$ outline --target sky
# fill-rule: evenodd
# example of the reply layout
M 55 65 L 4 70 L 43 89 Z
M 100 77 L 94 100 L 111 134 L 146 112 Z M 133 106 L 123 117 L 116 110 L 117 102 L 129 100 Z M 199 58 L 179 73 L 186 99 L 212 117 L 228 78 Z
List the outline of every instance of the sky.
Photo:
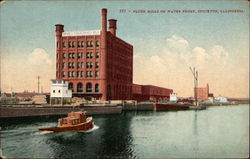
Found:
M 149 84 L 173 89 L 179 96 L 188 97 L 193 95 L 193 76 L 188 67 L 195 67 L 199 73 L 199 87 L 204 87 L 209 82 L 210 92 L 217 96 L 221 95 L 228 97 L 249 97 L 249 3 L 245 1 L 228 0 L 208 1 L 199 0 L 177 1 L 168 0 L 170 1 L 2 1 L 0 8 L 0 32 L 1 72 L 1 88 L 2 92 L 37 91 L 37 76 L 41 76 L 40 81 L 44 92 L 49 92 L 50 88 L 50 79 L 55 78 L 55 24 L 63 24 L 65 31 L 95 30 L 101 28 L 101 20 L 100 13 L 102 8 L 108 8 L 108 19 L 117 19 L 117 36 L 134 46 L 133 82 L 137 84 Z M 211 12 L 209 13 L 199 12 L 199 10 L 216 10 L 217 13 Z M 163 11 L 159 13 L 148 13 L 147 10 L 154 11 Z M 187 13 L 182 11 L 185 10 L 193 10 L 193 13 Z M 228 10 L 240 10 L 240 12 L 228 12 Z M 138 13 L 142 10 L 147 11 L 144 13 Z M 175 10 L 178 12 L 167 12 Z

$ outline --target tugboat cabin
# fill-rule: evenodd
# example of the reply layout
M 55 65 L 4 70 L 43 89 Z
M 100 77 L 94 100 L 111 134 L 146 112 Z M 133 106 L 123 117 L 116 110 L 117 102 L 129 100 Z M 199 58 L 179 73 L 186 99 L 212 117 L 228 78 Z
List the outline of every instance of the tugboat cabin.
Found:
M 58 122 L 58 127 L 66 127 L 76 125 L 81 124 L 85 122 L 86 122 L 86 111 L 82 112 L 81 111 L 77 112 L 74 112 L 68 113 L 68 117 L 59 119 Z

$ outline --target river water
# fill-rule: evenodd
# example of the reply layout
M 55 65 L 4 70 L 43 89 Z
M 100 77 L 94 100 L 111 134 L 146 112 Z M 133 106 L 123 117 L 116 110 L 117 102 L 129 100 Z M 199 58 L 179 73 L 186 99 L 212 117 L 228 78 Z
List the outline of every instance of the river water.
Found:
M 241 158 L 249 156 L 249 105 L 244 105 L 240 106 L 229 106 L 211 107 L 205 110 L 197 111 L 192 110 L 186 111 L 126 111 L 121 114 L 111 115 L 94 115 L 93 118 L 97 129 L 88 133 L 76 132 L 72 132 L 53 134 L 42 134 L 37 131 L 38 127 L 47 126 L 53 126 L 57 124 L 57 118 L 62 116 L 24 118 L 1 121 L 1 148 L 4 156 L 12 158 L 151 158 Z

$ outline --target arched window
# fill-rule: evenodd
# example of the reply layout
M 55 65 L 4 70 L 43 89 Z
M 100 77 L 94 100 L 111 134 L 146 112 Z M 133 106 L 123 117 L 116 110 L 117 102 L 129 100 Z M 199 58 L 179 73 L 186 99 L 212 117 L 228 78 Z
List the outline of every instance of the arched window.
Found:
M 73 90 L 73 83 L 69 83 L 68 88 L 68 89 Z
M 87 83 L 86 88 L 86 92 L 92 92 L 92 84 L 91 83 Z
M 77 92 L 83 92 L 83 87 L 82 83 L 78 83 L 77 86 Z
M 99 84 L 95 84 L 95 92 L 99 92 Z

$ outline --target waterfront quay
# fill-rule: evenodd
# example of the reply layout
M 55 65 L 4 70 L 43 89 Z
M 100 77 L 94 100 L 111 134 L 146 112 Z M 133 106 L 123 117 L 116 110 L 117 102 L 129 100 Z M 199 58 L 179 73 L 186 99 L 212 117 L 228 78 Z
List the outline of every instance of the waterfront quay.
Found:
M 92 115 L 111 114 L 121 114 L 123 110 L 124 111 L 155 111 L 155 107 L 156 103 L 145 102 L 139 103 L 131 103 L 121 102 L 123 103 L 111 104 L 88 104 L 76 106 L 70 105 L 31 105 L 33 104 L 27 105 L 16 104 L 8 105 L 1 105 L 0 108 L 0 118 L 24 117 L 37 116 L 44 116 L 63 115 L 68 115 L 66 114 L 73 111 L 77 111 L 84 110 L 88 112 L 88 115 Z M 203 110 L 210 106 L 190 106 L 188 110 Z M 215 105 L 210 105 L 213 106 L 217 106 Z
M 0 107 L 0 118 L 22 117 L 37 116 L 42 116 L 61 115 L 65 115 L 70 112 L 84 110 L 88 112 L 88 115 L 107 114 L 119 114 L 123 111 L 121 106 L 114 106 L 110 105 L 102 106 L 66 106 L 68 105 L 62 106 L 54 106 L 44 105 L 46 106 L 40 105 L 6 105 Z

